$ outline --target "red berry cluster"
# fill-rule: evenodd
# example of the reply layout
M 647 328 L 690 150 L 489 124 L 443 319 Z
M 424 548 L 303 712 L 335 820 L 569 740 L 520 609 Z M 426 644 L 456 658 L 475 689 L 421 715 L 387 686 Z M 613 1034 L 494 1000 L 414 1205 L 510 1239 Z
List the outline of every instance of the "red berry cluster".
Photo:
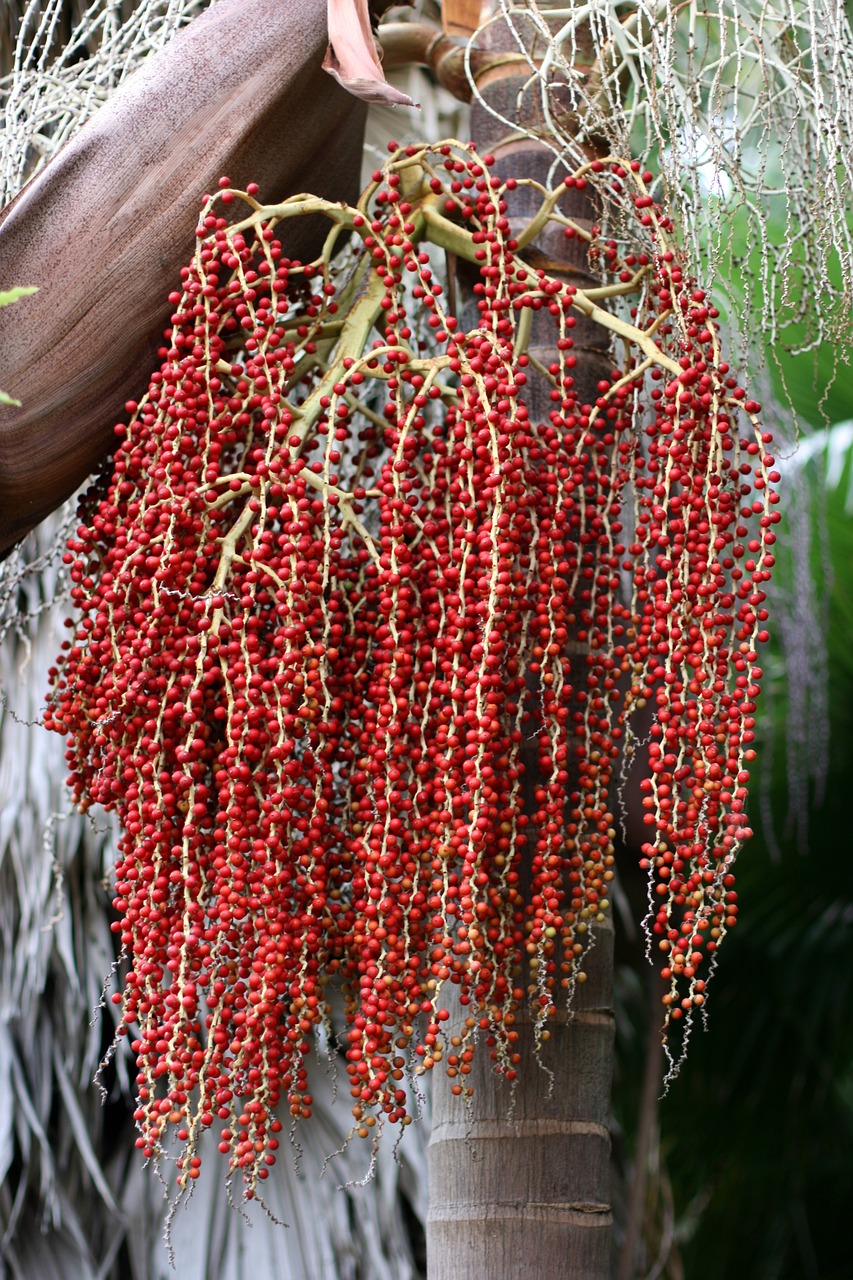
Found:
M 767 449 L 771 438 L 756 421 L 761 406 L 748 398 L 721 357 L 714 311 L 702 290 L 690 287 L 670 253 L 661 260 L 648 309 L 671 308 L 678 320 L 678 374 L 666 381 L 656 369 L 643 456 L 637 458 L 633 480 L 637 515 L 634 541 L 629 548 L 633 561 L 635 634 L 628 652 L 644 698 L 654 696 L 657 712 L 649 749 L 650 777 L 641 783 L 650 838 L 643 851 L 654 885 L 652 932 L 666 958 L 662 976 L 671 980 L 667 1018 L 678 1019 L 705 1000 L 706 973 L 700 968 L 738 914 L 731 867 L 741 843 L 751 835 L 745 810 L 760 677 L 756 645 L 767 640 L 766 586 L 773 563 L 774 526 L 780 519 L 772 486 L 779 478 Z
M 603 920 L 614 863 L 611 776 L 623 742 L 623 705 L 657 699 L 646 807 L 654 835 L 644 850 L 661 901 L 652 926 L 667 953 L 671 1017 L 703 1001 L 700 964 L 735 916 L 729 866 L 746 829 L 743 803 L 773 520 L 767 439 L 720 357 L 713 311 L 682 276 L 639 165 L 593 163 L 567 185 L 607 178 L 649 236 L 649 255 L 621 257 L 616 242 L 590 236 L 591 260 L 627 294 L 644 289 L 630 322 L 613 318 L 630 354 L 587 404 L 575 392 L 574 314 L 598 305 L 593 295 L 524 262 L 506 216 L 505 187 L 473 152 L 448 145 L 395 150 L 356 210 L 309 201 L 264 207 L 223 180 L 222 203 L 246 202 L 246 219 L 231 224 L 206 197 L 195 256 L 183 276 L 159 369 L 128 417 L 108 481 L 93 494 L 68 556 L 80 620 L 54 671 L 47 725 L 67 735 L 75 798 L 117 809 L 122 827 L 115 924 L 129 959 L 119 1033 L 130 1032 L 139 1070 L 138 1146 L 159 1156 L 171 1131 L 182 1144 L 181 1187 L 198 1175 L 200 1130 L 222 1122 L 220 1146 L 253 1194 L 275 1159 L 281 1100 L 295 1119 L 311 1114 L 305 1063 L 315 1030 L 328 1023 L 327 983 L 338 975 L 347 999 L 347 1058 L 357 1131 L 409 1120 L 403 1083 L 410 1050 L 424 1069 L 444 1058 L 461 1094 L 479 1034 L 510 1079 L 518 1066 L 514 1012 L 527 1000 L 540 1026 L 578 979 L 592 928 Z M 275 231 L 282 218 L 320 210 L 364 244 L 352 282 L 335 288 L 327 254 L 309 265 L 288 260 Z M 479 266 L 477 328 L 461 333 L 423 242 L 447 236 Z M 535 309 L 553 317 L 555 360 L 546 369 L 524 352 L 524 315 Z M 439 991 L 449 979 L 470 1011 L 461 1035 L 444 1044 Z M 549 420 L 532 421 L 524 397 L 531 376 L 551 384 Z M 560 213 L 555 192 L 542 210 L 582 236 Z M 633 602 L 622 591 L 623 571 L 634 573 Z

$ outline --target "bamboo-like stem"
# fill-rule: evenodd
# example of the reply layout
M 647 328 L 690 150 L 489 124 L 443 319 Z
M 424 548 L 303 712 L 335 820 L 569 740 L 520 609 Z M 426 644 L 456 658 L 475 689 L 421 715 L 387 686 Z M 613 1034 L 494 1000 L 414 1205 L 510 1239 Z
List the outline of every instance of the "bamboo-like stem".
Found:
M 439 28 L 427 23 L 392 23 L 381 24 L 378 34 L 383 51 L 383 66 L 387 69 L 413 64 L 427 67 L 436 77 L 440 85 L 460 101 L 467 102 L 471 101 L 472 91 L 466 68 L 465 48 L 454 41 Z M 474 47 L 469 52 L 470 66 L 475 79 L 509 62 L 528 68 L 527 60 L 520 54 L 496 54 Z

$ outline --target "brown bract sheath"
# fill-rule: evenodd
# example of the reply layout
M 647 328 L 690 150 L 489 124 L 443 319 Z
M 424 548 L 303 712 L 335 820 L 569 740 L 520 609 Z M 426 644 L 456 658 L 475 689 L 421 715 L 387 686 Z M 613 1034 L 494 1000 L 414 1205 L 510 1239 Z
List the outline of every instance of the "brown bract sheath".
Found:
M 237 188 L 256 180 L 265 199 L 306 192 L 344 201 L 357 197 L 365 109 L 321 69 L 327 42 L 326 0 L 221 0 L 135 73 L 0 216 L 0 269 L 3 286 L 36 285 L 39 292 L 0 312 L 0 363 L 4 390 L 22 402 L 21 408 L 0 406 L 0 556 L 78 487 L 111 449 L 114 427 L 126 400 L 143 392 L 172 309 L 167 300 L 192 249 L 202 196 L 225 174 Z M 319 252 L 324 226 L 308 218 L 289 226 L 284 252 L 303 258 Z
M 414 105 L 409 96 L 387 83 L 378 57 L 377 46 L 371 30 L 368 0 L 327 0 L 329 43 L 323 65 L 325 70 L 353 95 L 366 101 L 397 105 Z

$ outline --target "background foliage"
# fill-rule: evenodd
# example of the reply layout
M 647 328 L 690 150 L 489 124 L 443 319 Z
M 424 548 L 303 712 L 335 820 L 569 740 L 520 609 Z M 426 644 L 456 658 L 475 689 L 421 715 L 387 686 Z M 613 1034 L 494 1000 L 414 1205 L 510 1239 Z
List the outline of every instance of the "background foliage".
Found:
M 849 855 L 849 780 L 853 759 L 853 423 L 841 423 L 824 437 L 811 356 L 785 363 L 787 384 L 801 418 L 820 432 L 785 467 L 783 490 L 787 526 L 794 524 L 797 506 L 805 503 L 811 532 L 810 567 L 819 602 L 824 592 L 829 748 L 824 784 L 807 781 L 815 761 L 802 752 L 793 762 L 797 775 L 790 778 L 787 739 L 804 728 L 790 721 L 797 670 L 786 666 L 777 628 L 766 664 L 771 676 L 759 716 L 761 768 L 752 807 L 755 835 L 737 862 L 741 923 L 728 940 L 711 991 L 707 1034 L 695 1034 L 686 1065 L 656 1109 L 643 1227 L 647 1276 L 691 1280 L 839 1280 L 852 1274 L 843 1224 L 853 1190 L 853 867 Z M 635 954 L 618 974 L 621 1086 L 614 1097 L 618 1136 L 630 1149 L 636 1138 L 649 1004 L 638 981 Z M 853 411 L 853 373 L 844 365 L 823 407 L 841 417 Z M 802 611 L 798 619 L 811 668 L 821 663 L 821 620 Z M 790 547 L 780 552 L 776 590 L 780 597 L 796 593 L 796 562 Z M 836 353 L 822 348 L 815 365 L 825 375 Z M 803 798 L 805 814 L 791 808 L 794 794 Z M 824 726 L 808 724 L 814 743 Z

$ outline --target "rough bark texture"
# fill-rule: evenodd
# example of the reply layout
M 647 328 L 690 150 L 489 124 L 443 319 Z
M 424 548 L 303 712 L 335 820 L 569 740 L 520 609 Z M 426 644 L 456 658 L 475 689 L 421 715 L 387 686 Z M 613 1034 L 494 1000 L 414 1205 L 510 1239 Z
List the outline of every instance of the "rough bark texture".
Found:
M 192 23 L 134 75 L 0 215 L 0 255 L 3 285 L 38 285 L 39 292 L 0 312 L 2 388 L 22 402 L 22 408 L 0 407 L 0 555 L 75 490 L 113 447 L 113 428 L 127 400 L 143 392 L 172 309 L 167 299 L 192 252 L 201 199 L 225 173 L 237 187 L 257 180 L 265 200 L 308 191 L 334 200 L 357 197 L 365 110 L 321 69 L 327 38 L 325 0 L 224 0 Z M 285 234 L 286 250 L 296 256 L 318 252 L 325 226 L 303 220 Z
M 428 1280 L 606 1280 L 610 1272 L 611 1238 L 609 1114 L 614 1030 L 612 1005 L 613 935 L 610 920 L 597 928 L 595 945 L 583 964 L 589 980 L 576 989 L 571 1011 L 554 1022 L 537 1064 L 532 1024 L 519 1016 L 521 1064 L 515 1092 L 495 1074 L 483 1045 L 470 1077 L 475 1093 L 468 1112 L 439 1067 L 433 1078 L 433 1129 L 429 1153 L 430 1199 L 427 1234 Z M 507 129 L 475 103 L 472 109 L 472 136 L 480 152 L 496 155 L 496 174 L 545 180 L 554 154 L 541 146 L 516 139 L 502 142 Z M 607 336 L 592 322 L 579 317 L 575 330 L 576 384 L 582 400 L 594 400 L 596 383 L 609 369 Z M 560 228 L 549 228 L 526 255 L 579 284 L 590 282 L 585 247 L 565 237 Z M 518 100 L 525 77 L 498 77 L 479 85 L 485 99 L 506 118 L 537 127 L 537 103 L 532 93 Z M 534 322 L 530 350 L 546 366 L 556 359 L 553 324 L 542 313 Z M 512 225 L 524 226 L 538 207 L 539 195 L 526 187 L 511 193 L 508 214 Z M 561 207 L 576 220 L 590 225 L 596 214 L 583 194 L 572 192 Z M 532 385 L 532 411 L 540 418 L 550 410 L 549 387 Z M 498 47 L 516 47 L 496 25 L 490 35 Z M 528 784 L 534 781 L 535 760 L 528 763 Z

